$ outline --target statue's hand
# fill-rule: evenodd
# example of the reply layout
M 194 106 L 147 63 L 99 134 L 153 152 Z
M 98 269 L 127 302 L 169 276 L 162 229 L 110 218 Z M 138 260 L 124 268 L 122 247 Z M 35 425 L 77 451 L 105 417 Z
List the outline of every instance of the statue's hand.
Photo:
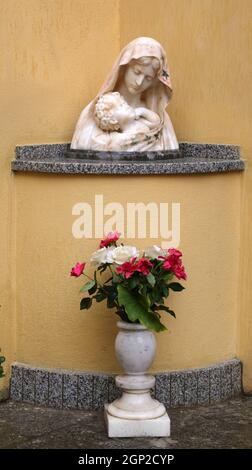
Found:
M 135 108 L 135 119 L 138 120 L 142 115 L 142 109 L 144 108 L 138 107 L 140 108 Z

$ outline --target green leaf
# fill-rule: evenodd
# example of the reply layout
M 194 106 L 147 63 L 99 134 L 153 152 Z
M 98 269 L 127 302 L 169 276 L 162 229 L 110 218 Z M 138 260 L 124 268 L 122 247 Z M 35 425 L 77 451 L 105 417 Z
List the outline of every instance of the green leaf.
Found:
M 146 316 L 142 319 L 140 319 L 140 322 L 150 330 L 157 332 L 163 331 L 167 329 L 160 321 L 159 316 L 154 313 L 149 311 Z
M 92 288 L 88 290 L 89 295 L 91 295 L 95 293 L 97 289 L 97 284 L 96 282 Z
M 129 288 L 132 290 L 136 287 L 139 281 L 139 279 L 138 278 L 133 276 L 134 277 L 131 277 L 128 281 Z
M 115 312 L 123 321 L 128 322 L 129 320 L 125 311 L 124 308 L 120 308 Z
M 106 298 L 107 298 L 107 294 L 104 292 L 100 290 L 98 290 L 98 292 L 94 297 L 97 302 L 101 302 L 102 301 Z
M 130 321 L 134 322 L 138 320 L 141 315 L 144 315 L 145 311 L 144 307 L 137 301 L 137 295 L 134 294 L 127 290 L 124 286 L 120 285 L 117 285 L 118 297 L 119 305 L 120 305 L 124 306 Z
M 85 292 L 89 290 L 96 284 L 95 280 L 92 280 L 88 282 L 80 289 L 80 292 Z
M 140 294 L 145 297 L 147 293 L 147 285 L 143 284 L 141 286 L 140 284 L 139 290 L 139 294 Z
M 118 298 L 119 304 L 124 306 L 125 310 L 130 321 L 134 322 L 138 321 L 149 329 L 158 332 L 166 329 L 166 327 L 160 322 L 158 317 L 154 313 L 147 310 L 143 304 L 149 302 L 140 295 L 127 290 L 124 286 L 118 284 L 117 288 L 118 292 Z
M 116 272 L 114 272 L 113 275 L 113 283 L 118 283 L 122 282 L 122 279 L 120 275 Z
M 167 298 L 169 294 L 169 290 L 168 286 L 164 285 L 166 284 L 161 284 L 160 287 L 162 294 L 165 298 Z
M 107 299 L 107 307 L 110 308 L 116 307 L 117 305 L 115 301 L 117 297 L 117 292 L 116 290 L 111 292 L 110 292 Z
M 159 285 L 156 285 L 155 287 L 150 294 L 151 302 L 160 303 L 164 303 L 163 296 L 161 292 L 160 293 Z
M 168 281 L 172 279 L 174 277 L 174 273 L 168 272 L 164 272 L 166 273 L 162 274 L 161 279 L 165 280 L 163 281 Z
M 173 316 L 175 319 L 176 317 L 175 312 L 170 309 L 168 309 L 170 308 L 164 305 L 157 305 L 156 307 L 155 305 L 155 310 L 161 310 L 166 312 Z
M 156 282 L 154 275 L 151 273 L 150 272 L 147 276 L 147 279 L 149 283 L 153 288 Z
M 92 303 L 92 298 L 86 297 L 88 298 L 83 298 L 80 303 L 80 307 L 81 311 L 83 309 L 89 309 L 91 307 Z
M 173 283 L 168 284 L 168 287 L 172 289 L 174 291 L 183 291 L 181 290 L 185 289 L 181 284 L 177 282 L 173 282 Z

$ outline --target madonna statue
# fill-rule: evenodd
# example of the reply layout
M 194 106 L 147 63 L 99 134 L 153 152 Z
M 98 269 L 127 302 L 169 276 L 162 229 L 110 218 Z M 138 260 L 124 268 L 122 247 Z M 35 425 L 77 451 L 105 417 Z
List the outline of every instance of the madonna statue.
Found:
M 71 149 L 111 151 L 141 151 L 178 150 L 178 142 L 171 121 L 166 111 L 166 107 L 172 95 L 172 87 L 164 49 L 156 40 L 146 37 L 141 37 L 132 41 L 122 50 L 109 75 L 96 97 L 82 112 L 77 123 L 71 144 Z

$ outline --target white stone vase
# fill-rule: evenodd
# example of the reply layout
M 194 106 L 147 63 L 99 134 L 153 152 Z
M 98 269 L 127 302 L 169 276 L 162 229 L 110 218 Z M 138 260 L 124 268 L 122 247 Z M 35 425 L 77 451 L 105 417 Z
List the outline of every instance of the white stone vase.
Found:
M 155 377 L 146 373 L 154 359 L 156 351 L 156 339 L 154 333 L 141 324 L 128 323 L 120 320 L 117 324 L 120 330 L 116 337 L 115 346 L 115 350 L 118 361 L 124 370 L 126 374 L 116 376 L 116 386 L 122 390 L 122 396 L 114 401 L 110 404 L 105 406 L 105 414 L 110 437 L 115 437 L 148 436 L 168 436 L 170 433 L 170 421 L 166 412 L 165 406 L 151 396 L 151 390 L 155 385 Z

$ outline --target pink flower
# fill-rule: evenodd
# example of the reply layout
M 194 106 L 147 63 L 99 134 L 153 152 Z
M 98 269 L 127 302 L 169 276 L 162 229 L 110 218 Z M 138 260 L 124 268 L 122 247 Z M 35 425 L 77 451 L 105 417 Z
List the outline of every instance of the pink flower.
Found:
M 144 275 L 147 276 L 150 272 L 150 268 L 154 267 L 153 266 L 153 265 L 148 259 L 143 257 L 137 263 L 137 268 L 136 270 L 140 272 Z
M 165 258 L 167 257 L 161 257 L 164 259 L 163 266 L 164 269 L 167 270 L 171 269 L 174 264 L 174 262 L 173 264 L 171 259 L 170 261 L 169 257 Z
M 77 262 L 75 266 L 72 269 L 70 275 L 73 276 L 78 277 L 83 273 L 86 263 L 81 263 Z
M 129 279 L 136 271 L 141 273 L 146 276 L 150 273 L 150 268 L 154 265 L 146 258 L 141 258 L 136 264 L 136 256 L 129 261 L 130 262 L 125 262 L 120 266 L 116 268 L 118 274 L 124 274 L 126 279 Z
M 168 248 L 168 252 L 169 254 L 179 258 L 182 257 L 182 252 L 174 248 L 170 248 L 169 250 Z
M 137 265 L 135 263 L 136 258 L 132 258 L 128 263 L 128 261 L 123 263 L 123 264 L 116 268 L 118 274 L 124 274 L 126 279 L 129 279 L 134 273 L 137 269 Z
M 163 269 L 166 270 L 171 270 L 175 275 L 178 279 L 182 279 L 186 280 L 187 277 L 184 266 L 182 264 L 182 260 L 180 259 L 182 256 L 182 252 L 173 248 L 169 249 L 168 250 L 168 255 L 164 257 L 162 256 L 158 257 L 164 259 L 163 265 Z
M 115 243 L 119 238 L 121 234 L 116 230 L 116 231 L 108 233 L 108 234 L 104 240 L 101 240 L 99 247 L 101 248 L 106 247 L 112 244 L 116 244 Z
M 187 274 L 186 274 L 184 266 L 182 264 L 181 266 L 177 265 L 174 269 L 174 274 L 176 275 L 177 279 L 182 279 L 186 280 L 187 278 Z

